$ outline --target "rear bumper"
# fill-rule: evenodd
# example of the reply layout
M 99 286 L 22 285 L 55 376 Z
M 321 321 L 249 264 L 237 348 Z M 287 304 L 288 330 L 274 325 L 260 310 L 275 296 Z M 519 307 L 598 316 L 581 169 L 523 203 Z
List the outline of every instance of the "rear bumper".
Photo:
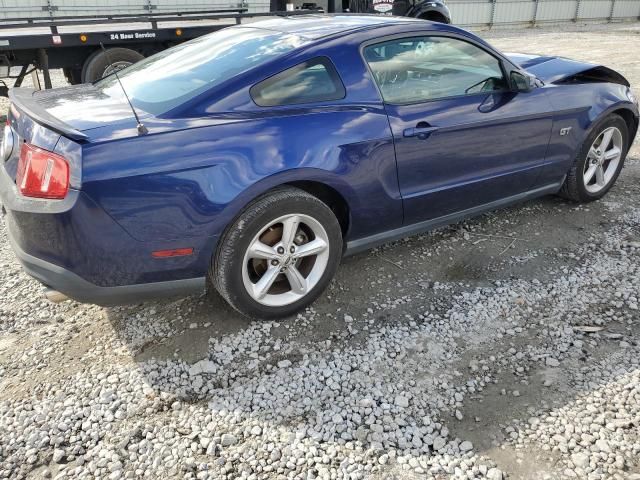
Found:
M 104 306 L 137 303 L 154 298 L 180 296 L 204 292 L 206 285 L 205 277 L 120 286 L 99 286 L 91 283 L 72 272 L 61 267 L 33 256 L 23 251 L 13 237 L 9 228 L 8 237 L 12 248 L 25 271 L 43 284 L 56 290 L 79 302 L 96 304 Z
M 9 242 L 18 259 L 28 273 L 46 286 L 80 302 L 106 306 L 141 302 L 148 299 L 181 296 L 205 291 L 207 262 L 199 258 L 181 257 L 159 261 L 152 258 L 150 251 L 176 247 L 169 242 L 143 243 L 135 241 L 85 195 L 77 190 L 70 190 L 68 196 L 62 201 L 50 202 L 22 197 L 4 168 L 0 164 L 0 192 Z M 197 248 L 203 258 L 210 258 L 210 252 Z

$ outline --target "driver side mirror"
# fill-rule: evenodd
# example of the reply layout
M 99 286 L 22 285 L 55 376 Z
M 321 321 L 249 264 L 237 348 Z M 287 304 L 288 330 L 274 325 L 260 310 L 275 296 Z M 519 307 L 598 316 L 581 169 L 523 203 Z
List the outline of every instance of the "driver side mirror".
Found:
M 527 72 L 517 71 L 512 71 L 510 75 L 511 82 L 513 87 L 515 91 L 520 92 L 528 92 L 538 87 L 538 83 L 537 78 L 533 75 Z

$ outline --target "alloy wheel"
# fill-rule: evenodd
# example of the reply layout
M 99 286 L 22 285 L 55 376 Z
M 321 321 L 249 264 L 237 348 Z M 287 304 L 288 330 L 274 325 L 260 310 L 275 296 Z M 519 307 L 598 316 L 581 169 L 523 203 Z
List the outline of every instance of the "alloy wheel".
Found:
M 243 284 L 248 293 L 255 301 L 268 306 L 283 306 L 296 302 L 308 294 L 321 279 L 326 269 L 329 257 L 329 243 L 328 236 L 323 226 L 312 217 L 302 214 L 290 214 L 278 218 L 263 227 L 250 243 L 243 260 L 242 269 Z
M 583 179 L 585 188 L 589 193 L 596 194 L 606 188 L 615 176 L 622 157 L 623 149 L 623 139 L 622 134 L 618 128 L 614 127 L 609 127 L 598 135 L 589 150 L 583 172 Z

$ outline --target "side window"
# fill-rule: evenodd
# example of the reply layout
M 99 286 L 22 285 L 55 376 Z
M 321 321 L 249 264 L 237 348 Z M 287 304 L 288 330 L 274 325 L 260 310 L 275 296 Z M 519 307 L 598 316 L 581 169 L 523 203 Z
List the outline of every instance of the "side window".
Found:
M 505 89 L 507 85 L 498 59 L 472 44 L 458 39 L 434 36 L 397 39 L 365 47 L 364 56 L 371 69 L 385 101 L 391 103 L 411 103 Z
M 325 57 L 320 57 L 302 63 L 277 74 L 253 86 L 250 91 L 252 97 L 255 103 L 260 106 L 280 106 L 336 100 L 344 98 L 346 93 L 338 74 L 329 59 Z

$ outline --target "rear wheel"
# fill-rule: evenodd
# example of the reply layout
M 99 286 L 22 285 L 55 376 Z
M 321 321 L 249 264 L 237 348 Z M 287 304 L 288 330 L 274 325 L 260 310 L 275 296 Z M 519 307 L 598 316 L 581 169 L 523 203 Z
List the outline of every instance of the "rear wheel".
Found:
M 330 208 L 317 198 L 297 188 L 289 187 L 272 191 L 249 205 L 221 239 L 211 270 L 212 281 L 218 291 L 234 309 L 245 315 L 258 318 L 276 318 L 290 315 L 304 308 L 314 301 L 326 287 L 336 271 L 342 252 L 342 234 L 339 223 Z
M 123 69 L 143 59 L 145 57 L 137 51 L 126 48 L 117 47 L 111 48 L 106 51 L 99 50 L 95 52 L 86 60 L 82 70 L 82 79 L 83 83 L 90 83 L 98 80 L 112 73 Z
M 583 144 L 570 170 L 560 193 L 567 198 L 580 202 L 589 202 L 603 197 L 611 188 L 620 174 L 628 148 L 628 128 L 626 122 L 618 115 L 612 114 L 596 125 Z

